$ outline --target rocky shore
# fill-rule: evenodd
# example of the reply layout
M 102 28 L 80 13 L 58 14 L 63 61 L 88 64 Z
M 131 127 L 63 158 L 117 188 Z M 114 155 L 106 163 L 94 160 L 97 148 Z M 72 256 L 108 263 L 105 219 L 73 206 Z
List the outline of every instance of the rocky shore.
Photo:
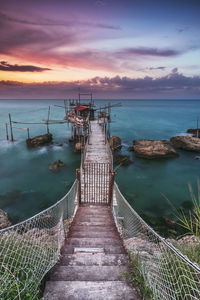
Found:
M 1 209 L 0 210 L 0 230 L 8 227 L 12 225 L 10 221 L 7 213 Z

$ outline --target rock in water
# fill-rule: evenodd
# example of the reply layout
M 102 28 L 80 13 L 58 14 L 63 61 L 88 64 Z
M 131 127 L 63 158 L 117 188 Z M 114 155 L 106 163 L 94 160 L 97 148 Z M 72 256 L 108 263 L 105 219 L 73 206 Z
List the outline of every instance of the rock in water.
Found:
M 66 164 L 60 160 L 58 160 L 54 162 L 49 166 L 49 169 L 53 171 L 57 171 L 63 167 L 67 165 Z
M 200 129 L 191 129 L 191 128 L 187 130 L 187 133 L 192 134 L 193 137 L 197 137 L 200 138 Z
M 74 152 L 80 152 L 82 148 L 82 146 L 80 142 L 77 142 L 75 145 Z
M 158 158 L 167 158 L 176 157 L 180 156 L 178 154 L 172 146 L 169 141 L 165 140 L 135 140 L 133 144 L 133 147 L 135 154 L 136 157 L 151 159 Z
M 8 227 L 12 225 L 10 221 L 9 222 L 8 214 L 4 211 L 0 209 L 0 229 L 2 229 Z
M 126 166 L 133 163 L 130 159 L 131 158 L 127 155 L 118 154 L 114 154 L 114 164 L 119 165 L 119 164 L 125 166 Z
M 198 138 L 187 136 L 175 136 L 177 137 L 172 137 L 170 140 L 174 147 L 190 151 L 200 152 L 200 139 Z
M 47 134 L 46 134 L 34 137 L 34 138 L 27 139 L 26 142 L 27 146 L 30 147 L 36 148 L 41 146 L 45 146 L 51 144 L 53 139 L 52 135 L 53 134 L 49 133 Z
M 112 151 L 116 150 L 120 150 L 122 148 L 121 143 L 121 139 L 117 136 L 113 136 L 108 140 L 111 150 L 112 148 Z

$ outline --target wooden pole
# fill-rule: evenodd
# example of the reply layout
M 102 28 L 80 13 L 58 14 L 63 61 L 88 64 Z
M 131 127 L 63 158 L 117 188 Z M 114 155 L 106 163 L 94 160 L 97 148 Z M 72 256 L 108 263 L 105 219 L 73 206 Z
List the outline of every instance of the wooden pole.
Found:
M 67 109 L 66 100 L 64 100 L 65 113 L 66 115 L 67 113 Z
M 47 132 L 49 135 L 49 125 L 48 127 L 50 116 L 50 105 L 48 108 L 48 113 L 47 126 Z
M 29 128 L 27 128 L 27 133 L 28 139 L 30 139 Z
M 81 203 L 81 189 L 80 174 L 80 169 L 76 169 L 76 176 L 78 184 L 78 201 L 80 205 Z
M 8 124 L 6 122 L 6 137 L 8 141 L 9 139 L 8 128 Z
M 109 178 L 110 176 L 109 181 L 109 205 L 111 205 L 113 196 L 113 190 L 114 182 L 115 172 L 111 170 L 109 176 L 110 174 Z
M 9 112 L 9 117 L 10 129 L 11 139 L 12 143 L 14 140 L 13 136 L 12 123 L 11 119 L 11 115 Z
M 199 118 L 197 116 L 197 139 L 199 136 L 199 131 L 198 124 Z

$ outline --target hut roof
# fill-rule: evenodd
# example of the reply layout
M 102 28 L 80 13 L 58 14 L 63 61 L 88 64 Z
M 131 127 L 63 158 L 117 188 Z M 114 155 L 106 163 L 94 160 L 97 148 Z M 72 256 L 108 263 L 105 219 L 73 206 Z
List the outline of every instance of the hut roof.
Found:
M 81 105 L 79 105 L 75 107 L 74 110 L 77 111 L 82 111 L 88 109 L 88 107 Z

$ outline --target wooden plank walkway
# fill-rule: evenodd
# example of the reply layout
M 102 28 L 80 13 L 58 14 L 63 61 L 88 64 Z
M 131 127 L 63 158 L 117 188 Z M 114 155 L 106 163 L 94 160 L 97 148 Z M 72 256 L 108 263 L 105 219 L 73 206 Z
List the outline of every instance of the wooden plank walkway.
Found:
M 60 260 L 51 272 L 50 279 L 46 284 L 44 295 L 44 300 L 108 300 L 125 300 L 141 299 L 136 290 L 126 278 L 125 273 L 129 272 L 129 265 L 128 256 L 125 251 L 122 240 L 116 228 L 112 214 L 107 202 L 104 206 L 102 201 L 100 206 L 99 201 L 106 198 L 105 192 L 108 189 L 104 186 L 109 178 L 109 172 L 103 175 L 108 178 L 103 182 L 99 181 L 99 175 L 102 176 L 100 168 L 96 174 L 92 168 L 92 172 L 86 169 L 86 174 L 87 180 L 83 178 L 83 172 L 81 176 L 81 187 L 82 197 L 87 197 L 87 199 L 83 198 L 83 202 L 89 202 L 86 204 L 81 204 L 78 209 L 67 236 Z M 91 131 L 85 159 L 85 164 L 110 164 L 110 154 L 106 145 L 104 134 L 101 127 L 97 121 L 91 121 Z M 94 199 L 95 205 L 91 203 Z
M 90 122 L 91 128 L 90 126 L 91 130 L 89 140 L 89 145 L 87 145 L 87 150 L 85 158 L 85 163 L 110 163 L 110 152 L 109 152 L 107 147 L 105 144 L 105 136 L 101 126 L 100 125 L 97 120 L 95 120 Z

